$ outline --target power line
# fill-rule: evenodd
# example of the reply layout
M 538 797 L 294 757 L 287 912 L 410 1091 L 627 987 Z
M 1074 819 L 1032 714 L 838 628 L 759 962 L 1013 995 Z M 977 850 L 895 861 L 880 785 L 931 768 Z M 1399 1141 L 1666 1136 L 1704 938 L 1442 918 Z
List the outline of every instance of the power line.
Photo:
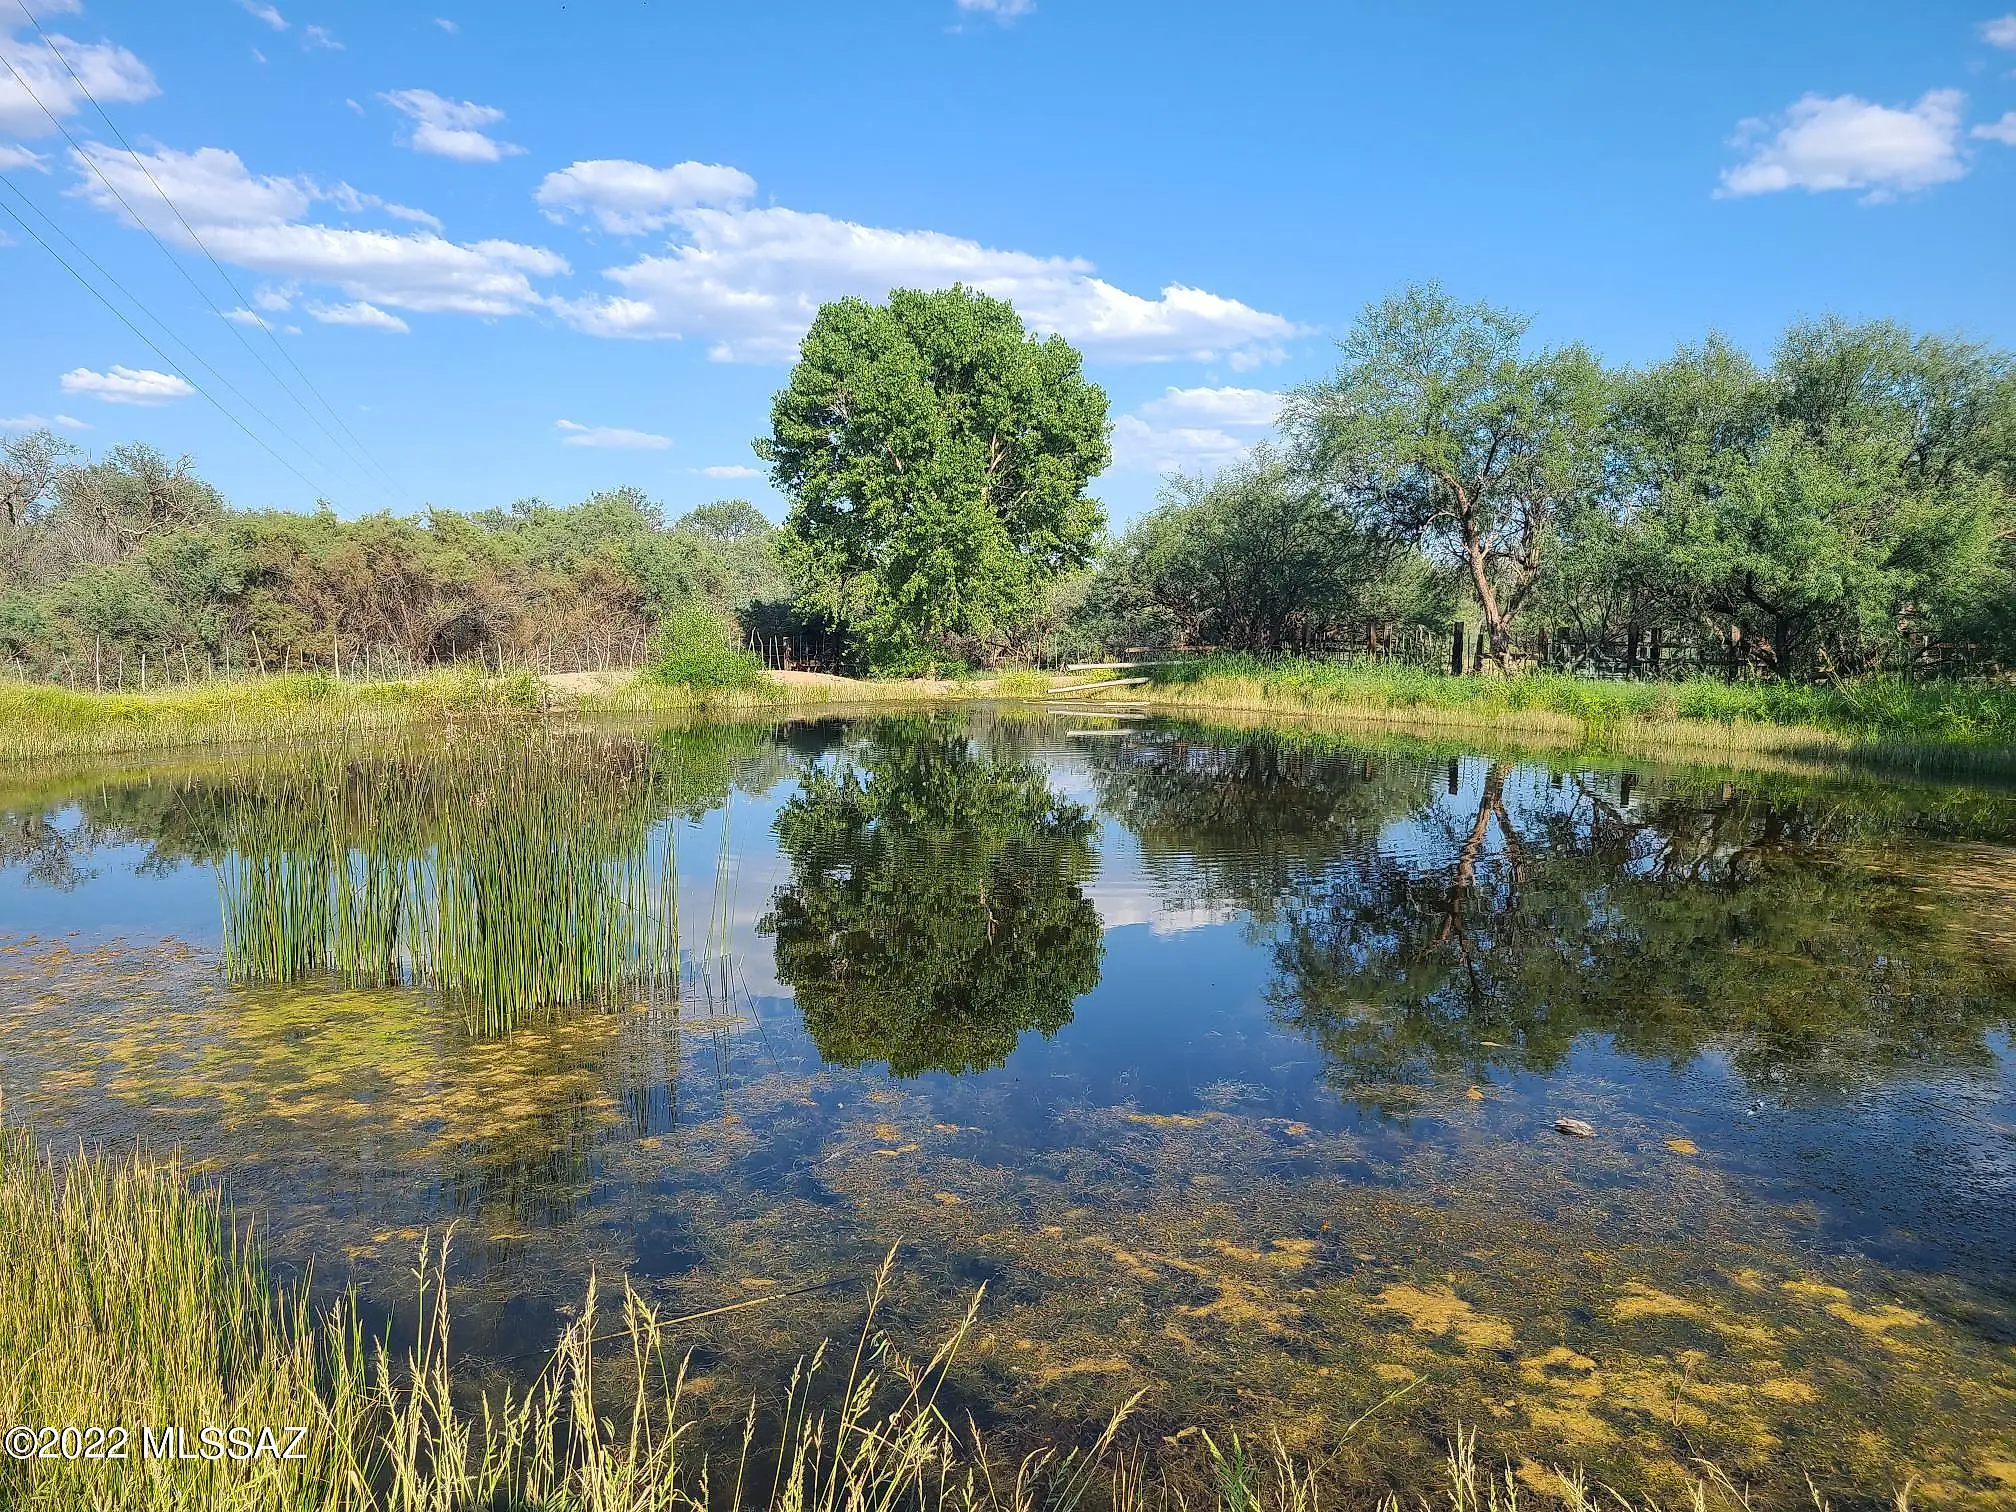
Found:
M 10 59 L 0 52 L 0 61 L 24 91 L 69 143 L 77 157 L 90 167 L 118 203 L 141 229 L 146 232 L 157 248 L 217 317 L 231 327 L 232 334 L 253 358 L 336 447 L 339 454 L 368 479 L 368 473 L 361 462 L 345 448 L 342 442 L 307 408 L 259 353 L 250 344 L 188 270 L 133 207 L 96 161 L 82 146 L 58 117 L 47 106 Z M 328 467 L 297 438 L 290 438 L 320 466 Z M 21 8 L 33 23 L 33 17 L 22 4 Z
M 5 186 L 57 236 L 65 242 L 107 282 L 159 328 L 163 335 L 180 347 L 192 360 L 277 433 L 285 437 L 287 432 L 186 341 L 154 313 L 43 210 L 15 183 L 0 172 L 0 184 Z M 304 449 L 304 453 L 322 467 L 328 465 Z
M 15 0 L 50 53 L 55 56 L 125 150 L 241 305 L 249 309 L 250 303 L 123 134 L 119 127 L 53 42 L 23 0 Z M 261 324 L 267 339 L 363 456 L 398 494 L 406 492 L 355 434 L 268 326 Z M 327 435 L 326 428 L 289 389 L 289 395 Z
M 320 494 L 319 488 L 296 467 L 190 376 L 185 370 L 73 266 L 4 200 L 0 200 L 0 211 L 5 211 L 11 219 L 124 324 L 186 383 L 313 492 Z

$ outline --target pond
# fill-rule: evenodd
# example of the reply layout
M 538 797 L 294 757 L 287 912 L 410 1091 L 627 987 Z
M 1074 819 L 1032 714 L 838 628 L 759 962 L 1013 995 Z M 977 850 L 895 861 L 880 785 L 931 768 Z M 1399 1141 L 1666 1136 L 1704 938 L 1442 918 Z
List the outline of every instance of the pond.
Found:
M 858 1328 L 866 1277 L 900 1243 L 890 1329 L 928 1345 L 985 1285 L 976 1337 L 954 1378 L 958 1408 L 1009 1437 L 1079 1436 L 1139 1389 L 1145 1442 L 1200 1424 L 1279 1438 L 1344 1489 L 1414 1485 L 1466 1428 L 1494 1464 L 1579 1464 L 1621 1490 L 1669 1491 L 1703 1458 L 1759 1488 L 1759 1504 L 1885 1506 L 1908 1477 L 1918 1505 L 2010 1506 L 2016 1484 L 2016 795 L 1888 778 L 1736 773 L 984 707 L 964 712 L 675 728 L 555 727 L 0 775 L 0 1085 L 6 1116 L 53 1144 L 170 1147 L 223 1183 L 279 1268 L 350 1286 L 397 1327 L 422 1233 L 452 1222 L 458 1346 L 473 1373 L 531 1372 L 593 1271 L 686 1315 L 697 1401 L 730 1425 L 818 1339 Z

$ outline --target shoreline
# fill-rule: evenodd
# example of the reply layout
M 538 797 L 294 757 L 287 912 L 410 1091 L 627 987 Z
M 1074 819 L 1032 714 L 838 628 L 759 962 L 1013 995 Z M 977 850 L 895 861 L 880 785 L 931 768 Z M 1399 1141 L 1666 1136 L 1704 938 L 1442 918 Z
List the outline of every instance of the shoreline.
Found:
M 397 681 L 354 683 L 315 673 L 221 680 L 150 692 L 92 693 L 32 684 L 0 684 L 0 763 L 17 764 L 84 756 L 140 758 L 166 752 L 531 717 L 678 714 L 705 716 L 956 705 L 989 700 L 1033 709 L 1055 698 L 1046 685 L 1072 678 L 1022 672 L 996 678 L 872 680 L 809 672 L 766 672 L 760 689 L 703 691 L 644 684 L 632 670 L 554 674 L 446 672 Z M 1441 740 L 1484 741 L 1527 750 L 1675 760 L 1681 763 L 1808 771 L 1846 766 L 1958 776 L 2016 775 L 2016 746 L 1955 739 L 1876 737 L 1805 723 L 1667 715 L 1648 718 L 1600 701 L 1623 696 L 1598 689 L 1589 700 L 1597 716 L 1511 702 L 1488 684 L 1459 687 L 1466 700 L 1434 703 L 1370 680 L 1358 687 L 1272 686 L 1267 678 L 1209 675 L 1197 680 L 1162 680 L 1068 696 L 1089 715 L 1099 707 L 1255 727 L 1272 723 Z

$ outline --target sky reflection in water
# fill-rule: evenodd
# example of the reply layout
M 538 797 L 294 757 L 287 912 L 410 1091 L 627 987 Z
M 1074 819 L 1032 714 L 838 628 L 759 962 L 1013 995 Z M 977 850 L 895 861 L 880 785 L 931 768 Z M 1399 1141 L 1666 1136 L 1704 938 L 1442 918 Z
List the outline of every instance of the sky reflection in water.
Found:
M 272 1249 L 395 1309 L 419 1230 L 457 1220 L 464 1347 L 509 1369 L 535 1354 L 592 1266 L 627 1273 L 681 1312 L 861 1272 L 896 1238 L 910 1243 L 898 1322 L 929 1331 L 988 1283 L 987 1331 L 959 1389 L 980 1414 L 1091 1414 L 1149 1383 L 1148 1422 L 1267 1421 L 1311 1449 L 1417 1374 L 1425 1386 L 1352 1436 L 1341 1461 L 1369 1483 L 1398 1478 L 1436 1452 L 1449 1421 L 1480 1423 L 1496 1452 L 1657 1479 L 1704 1451 L 1771 1484 L 1810 1470 L 1848 1506 L 1906 1463 L 1960 1504 L 1992 1505 L 2016 1470 L 2016 1062 L 2009 1045 L 2016 982 L 2015 800 L 1976 790 L 1516 761 L 1153 723 L 1118 736 L 983 711 L 968 715 L 549 737 L 497 752 L 282 753 L 158 772 L 149 782 L 48 778 L 1 798 L 0 1089 L 50 1137 L 178 1144 L 262 1218 Z M 723 1406 L 859 1307 L 839 1286 L 695 1328 Z M 1552 1133 L 1564 1114 L 1598 1125 L 1592 1142 Z

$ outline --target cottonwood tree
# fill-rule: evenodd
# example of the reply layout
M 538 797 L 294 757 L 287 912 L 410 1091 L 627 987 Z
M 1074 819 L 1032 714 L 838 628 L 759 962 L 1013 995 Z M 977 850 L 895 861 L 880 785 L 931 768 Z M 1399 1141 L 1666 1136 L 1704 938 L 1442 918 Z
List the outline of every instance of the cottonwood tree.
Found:
M 1431 284 L 1412 287 L 1368 306 L 1342 345 L 1343 359 L 1334 377 L 1294 391 L 1284 413 L 1284 426 L 1300 463 L 1337 504 L 1371 527 L 1457 562 L 1478 602 L 1494 661 L 1508 662 L 1512 622 L 1542 579 L 1560 520 L 1602 495 L 1606 479 L 1604 438 L 1612 382 L 1596 359 L 1579 345 L 1525 354 L 1527 319 L 1485 304 L 1462 305 Z
M 1046 590 L 1059 576 L 1090 561 L 1103 525 L 1103 511 L 1085 487 L 1110 461 L 1106 396 L 1082 377 L 1079 353 L 1060 338 L 1034 339 L 1010 304 L 958 286 L 934 293 L 896 289 L 883 306 L 850 297 L 821 307 L 788 382 L 773 400 L 771 434 L 754 443 L 777 487 L 793 501 L 780 544 L 802 610 L 848 632 L 877 668 L 900 669 L 971 649 L 995 657 L 1042 607 Z

